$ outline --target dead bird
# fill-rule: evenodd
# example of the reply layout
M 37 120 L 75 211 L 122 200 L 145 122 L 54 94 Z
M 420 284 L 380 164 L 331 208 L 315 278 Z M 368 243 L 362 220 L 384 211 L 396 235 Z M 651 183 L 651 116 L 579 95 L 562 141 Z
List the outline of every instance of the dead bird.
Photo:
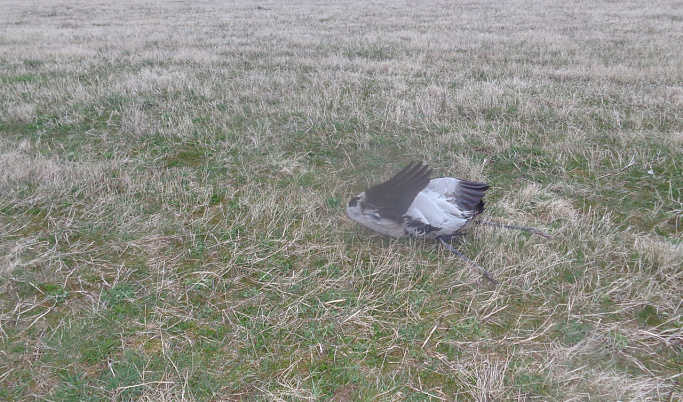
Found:
M 554 238 L 536 228 L 508 225 L 474 219 L 484 211 L 484 195 L 489 188 L 488 184 L 470 181 L 449 177 L 430 179 L 431 169 L 421 162 L 412 162 L 394 176 L 383 183 L 371 187 L 349 200 L 345 209 L 349 217 L 366 227 L 384 235 L 396 238 L 413 237 L 438 240 L 453 253 L 473 265 L 483 276 L 494 284 L 499 284 L 488 271 L 453 248 L 450 242 L 453 237 L 463 234 L 463 231 L 473 223 L 517 229 L 548 238 Z

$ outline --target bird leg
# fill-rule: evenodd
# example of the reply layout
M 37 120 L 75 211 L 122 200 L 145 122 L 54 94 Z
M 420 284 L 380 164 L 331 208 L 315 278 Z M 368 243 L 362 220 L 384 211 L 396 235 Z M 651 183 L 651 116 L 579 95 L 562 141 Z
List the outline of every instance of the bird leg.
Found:
M 491 275 L 487 270 L 465 256 L 453 248 L 454 247 L 443 239 L 444 238 L 439 237 L 438 240 L 450 251 L 464 260 L 468 262 L 482 274 L 482 276 L 488 280 L 495 285 L 499 284 Z
M 555 239 L 555 237 L 547 234 L 539 229 L 534 227 L 528 227 L 509 225 L 504 224 L 495 222 L 479 220 L 474 221 L 479 224 L 491 226 L 507 228 L 508 229 L 515 229 L 524 231 L 528 233 L 540 236 L 546 238 L 551 239 Z

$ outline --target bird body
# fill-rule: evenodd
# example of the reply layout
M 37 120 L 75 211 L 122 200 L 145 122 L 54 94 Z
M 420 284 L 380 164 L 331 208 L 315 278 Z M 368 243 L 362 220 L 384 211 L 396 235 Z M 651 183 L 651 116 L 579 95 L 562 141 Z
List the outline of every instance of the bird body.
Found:
M 431 170 L 420 162 L 410 164 L 390 179 L 363 192 L 349 201 L 346 208 L 348 215 L 357 222 L 379 233 L 396 238 L 407 237 L 418 237 L 428 239 L 449 238 L 465 230 L 476 216 L 484 210 L 483 198 L 489 187 L 487 184 L 446 177 L 429 180 Z
M 453 236 L 459 235 L 473 222 L 486 225 L 521 230 L 553 240 L 553 237 L 534 227 L 516 226 L 474 219 L 484 211 L 484 194 L 490 188 L 488 184 L 448 177 L 429 180 L 431 171 L 428 166 L 421 163 L 411 163 L 389 180 L 369 188 L 351 199 L 347 204 L 346 211 L 351 218 L 362 225 L 382 234 L 396 238 L 407 237 L 417 237 L 427 239 L 436 239 L 450 251 L 469 263 L 480 272 L 482 276 L 494 284 L 499 284 L 488 271 L 453 248 L 449 242 Z

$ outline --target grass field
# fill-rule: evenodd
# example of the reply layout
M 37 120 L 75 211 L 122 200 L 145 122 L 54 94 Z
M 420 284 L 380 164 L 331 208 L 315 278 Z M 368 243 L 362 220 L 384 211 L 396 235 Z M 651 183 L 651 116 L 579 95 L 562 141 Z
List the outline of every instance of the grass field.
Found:
M 248 400 L 552 400 L 682 400 L 683 388 L 683 9 L 678 1 L 349 1 L 92 1 L 0 0 L 0 291 L 0 400 L 50 401 L 121 400 L 165 401 Z M 495 287 L 435 242 L 389 240 L 364 229 L 345 216 L 344 202 L 370 185 L 387 178 L 414 159 L 429 163 L 437 175 L 490 182 L 486 219 L 540 227 L 557 238 L 552 240 L 491 227 L 474 227 L 455 247 L 490 271 L 502 283 Z

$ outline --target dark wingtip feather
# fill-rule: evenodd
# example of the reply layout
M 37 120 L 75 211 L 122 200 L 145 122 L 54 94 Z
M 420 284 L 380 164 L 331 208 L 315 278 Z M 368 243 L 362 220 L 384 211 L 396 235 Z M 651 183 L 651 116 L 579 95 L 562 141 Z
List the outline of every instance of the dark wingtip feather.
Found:
M 367 198 L 367 203 L 376 207 L 384 217 L 401 222 L 401 217 L 407 210 L 413 201 L 416 195 L 428 185 L 430 180 L 431 169 L 421 161 L 410 163 L 399 172 L 389 179 L 382 183 L 370 188 L 365 191 Z
M 461 197 L 462 197 L 459 203 L 464 209 L 474 212 L 476 214 L 481 214 L 484 210 L 485 203 L 483 200 L 486 192 L 490 187 L 488 184 L 464 180 L 460 180 L 458 184 L 458 191 Z

